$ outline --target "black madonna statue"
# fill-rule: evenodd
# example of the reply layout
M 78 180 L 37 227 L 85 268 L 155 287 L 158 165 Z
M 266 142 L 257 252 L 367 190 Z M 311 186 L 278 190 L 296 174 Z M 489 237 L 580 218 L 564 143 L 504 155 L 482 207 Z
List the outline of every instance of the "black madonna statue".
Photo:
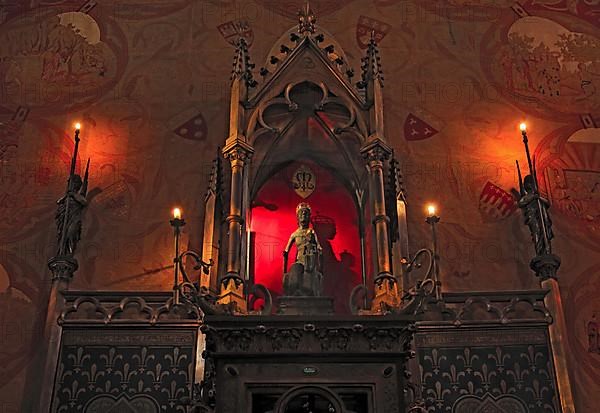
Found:
M 285 296 L 308 296 L 317 297 L 322 295 L 322 249 L 314 229 L 310 227 L 310 221 L 311 211 L 310 206 L 306 203 L 300 203 L 296 209 L 296 213 L 298 224 L 298 228 L 292 233 L 286 246 L 283 252 L 284 260 L 284 266 L 283 287 Z M 297 251 L 295 259 L 288 273 L 288 256 L 290 248 L 295 243 Z

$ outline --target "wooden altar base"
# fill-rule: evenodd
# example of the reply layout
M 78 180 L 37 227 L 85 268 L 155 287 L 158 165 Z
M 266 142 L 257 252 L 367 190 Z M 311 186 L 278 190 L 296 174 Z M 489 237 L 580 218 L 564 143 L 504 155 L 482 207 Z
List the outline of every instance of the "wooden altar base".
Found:
M 334 313 L 334 302 L 332 297 L 297 296 L 280 296 L 277 301 L 278 314 L 283 315 L 329 315 Z
M 300 406 L 306 405 L 317 411 L 356 412 L 366 413 L 379 412 L 404 412 L 405 369 L 415 321 L 398 317 L 348 317 L 315 315 L 310 317 L 302 316 L 274 315 L 270 316 L 206 316 L 202 330 L 206 336 L 206 367 L 205 376 L 212 380 L 216 391 L 216 411 L 244 413 L 269 412 L 277 413 L 303 411 Z

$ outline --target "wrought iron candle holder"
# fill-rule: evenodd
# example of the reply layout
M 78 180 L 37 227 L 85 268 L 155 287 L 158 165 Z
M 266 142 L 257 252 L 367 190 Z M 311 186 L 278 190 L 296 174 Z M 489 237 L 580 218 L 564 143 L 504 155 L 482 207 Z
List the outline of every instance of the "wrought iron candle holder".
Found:
M 433 267 L 432 278 L 435 284 L 435 297 L 438 301 L 442 299 L 441 290 L 441 282 L 439 278 L 439 260 L 437 239 L 436 226 L 440 221 L 440 217 L 436 215 L 436 207 L 433 205 L 428 205 L 428 215 L 425 221 L 431 226 L 432 240 L 432 265 Z
M 433 296 L 438 303 L 442 301 L 441 282 L 439 278 L 439 260 L 436 225 L 440 222 L 440 218 L 436 213 L 436 207 L 431 204 L 427 206 L 427 217 L 425 221 L 431 226 L 432 242 L 431 248 L 421 248 L 414 254 L 410 260 L 403 260 L 404 266 L 404 276 L 409 277 L 413 271 L 420 269 L 425 265 L 426 270 L 422 280 L 416 280 L 415 287 L 405 292 L 404 301 L 414 296 L 415 291 L 421 290 L 427 296 Z M 411 284 L 409 280 L 408 284 Z
M 72 155 L 66 189 L 62 198 L 57 201 L 58 206 L 55 218 L 57 233 L 57 244 L 56 255 L 49 262 L 49 267 L 53 274 L 53 278 L 70 281 L 78 267 L 77 261 L 74 257 L 81 236 L 84 212 L 88 204 L 88 184 L 90 159 L 88 159 L 83 179 L 76 171 L 76 166 L 78 155 L 81 126 L 78 122 L 75 126 L 74 139 L 74 150 Z
M 439 260 L 437 240 L 436 225 L 440 220 L 433 206 L 429 206 L 426 222 L 431 225 L 432 237 L 432 248 L 421 248 L 409 259 L 402 259 L 402 277 L 408 278 L 412 272 L 425 267 L 423 278 L 415 281 L 414 286 L 409 279 L 407 285 L 413 285 L 409 289 L 403 292 L 402 301 L 402 307 L 394 309 L 388 309 L 390 313 L 415 314 L 421 311 L 423 305 L 433 297 L 437 303 L 442 303 L 441 283 L 439 279 Z M 354 288 L 350 296 L 349 304 L 352 313 L 357 314 L 365 312 L 365 308 L 361 308 L 361 304 L 368 308 L 368 303 L 362 304 L 361 301 L 365 301 L 368 291 L 366 285 L 360 284 Z M 388 275 L 396 281 L 396 276 Z
M 518 205 L 523 212 L 524 220 L 530 231 L 532 242 L 534 244 L 535 254 L 534 258 L 530 261 L 530 267 L 542 281 L 549 278 L 556 278 L 556 274 L 561 262 L 559 257 L 552 253 L 551 241 L 554 236 L 552 230 L 552 223 L 548 210 L 551 204 L 540 193 L 535 162 L 535 158 L 531 156 L 528 143 L 527 128 L 526 123 L 521 123 L 520 128 L 527 159 L 529 174 L 522 178 L 518 160 L 516 163 L 519 182 L 519 196 Z
M 196 302 L 196 297 L 200 295 L 200 283 L 194 284 L 189 278 L 182 264 L 187 257 L 191 257 L 195 262 L 194 270 L 198 270 L 202 269 L 202 274 L 208 274 L 210 268 L 213 264 L 212 259 L 208 263 L 203 261 L 199 254 L 194 251 L 188 250 L 180 253 L 180 245 L 181 229 L 186 223 L 182 217 L 180 208 L 173 209 L 173 218 L 170 222 L 174 232 L 174 272 L 173 295 L 173 305 L 180 305 L 182 295 L 187 302 Z M 180 272 L 182 280 L 180 283 Z
M 210 269 L 214 265 L 212 258 L 207 262 L 196 252 L 192 250 L 180 251 L 181 228 L 186 225 L 179 208 L 174 208 L 173 217 L 170 221 L 174 234 L 174 256 L 173 260 L 174 266 L 173 295 L 172 305 L 190 304 L 200 309 L 203 314 L 234 314 L 234 309 L 227 305 L 218 303 L 219 296 L 200 284 L 200 277 L 209 275 Z M 270 314 L 272 307 L 272 298 L 268 289 L 260 284 L 253 284 L 246 289 L 245 297 L 251 309 L 259 298 L 264 302 L 262 310 L 257 313 Z M 188 275 L 184 264 L 186 259 L 190 259 L 194 262 L 193 270 L 201 270 L 197 281 L 192 281 Z M 225 281 L 225 276 L 221 282 Z

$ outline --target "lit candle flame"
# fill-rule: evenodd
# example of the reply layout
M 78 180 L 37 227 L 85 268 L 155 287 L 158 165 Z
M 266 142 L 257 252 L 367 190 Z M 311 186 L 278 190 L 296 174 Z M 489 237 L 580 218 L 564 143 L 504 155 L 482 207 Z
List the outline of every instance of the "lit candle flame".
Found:
M 174 208 L 173 211 L 173 217 L 176 219 L 181 219 L 181 209 L 179 208 Z
M 78 130 L 82 129 L 81 128 L 81 124 L 80 123 L 76 123 L 75 125 L 75 129 Z
M 436 212 L 436 208 L 435 205 L 431 204 L 430 203 L 427 207 L 428 216 L 435 216 Z
M 521 122 L 523 123 L 520 123 L 519 127 L 522 132 L 525 132 L 527 128 L 527 126 L 525 122 Z

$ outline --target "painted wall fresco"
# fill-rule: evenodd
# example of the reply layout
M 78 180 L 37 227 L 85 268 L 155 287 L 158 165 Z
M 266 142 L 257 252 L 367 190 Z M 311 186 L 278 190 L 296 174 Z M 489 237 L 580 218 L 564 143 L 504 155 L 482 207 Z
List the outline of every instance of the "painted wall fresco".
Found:
M 167 216 L 174 203 L 182 206 L 186 217 L 185 240 L 193 247 L 200 246 L 203 200 L 214 152 L 227 136 L 228 88 L 234 38 L 245 36 L 255 62 L 264 62 L 277 37 L 296 23 L 295 13 L 302 1 L 230 0 L 41 0 L 33 2 L 3 1 L 0 8 L 0 412 L 19 412 L 25 389 L 27 364 L 34 353 L 49 284 L 45 261 L 54 254 L 54 204 L 65 188 L 73 122 L 82 122 L 81 160 L 91 157 L 90 202 L 78 258 L 80 265 L 73 289 L 160 290 L 169 288 L 171 237 Z M 387 138 L 402 161 L 409 202 L 411 246 L 415 249 L 429 242 L 422 205 L 435 200 L 441 211 L 440 233 L 442 282 L 447 290 L 524 289 L 538 285 L 527 266 L 531 253 L 529 236 L 510 196 L 516 184 L 515 159 L 525 162 L 517 124 L 526 119 L 545 192 L 552 203 L 556 251 L 561 257 L 560 281 L 569 329 L 568 346 L 579 412 L 595 412 L 600 404 L 600 354 L 597 342 L 600 320 L 600 97 L 600 3 L 593 0 L 352 0 L 311 1 L 319 23 L 333 35 L 357 70 L 367 34 L 374 30 L 379 40 L 386 79 L 385 94 Z

